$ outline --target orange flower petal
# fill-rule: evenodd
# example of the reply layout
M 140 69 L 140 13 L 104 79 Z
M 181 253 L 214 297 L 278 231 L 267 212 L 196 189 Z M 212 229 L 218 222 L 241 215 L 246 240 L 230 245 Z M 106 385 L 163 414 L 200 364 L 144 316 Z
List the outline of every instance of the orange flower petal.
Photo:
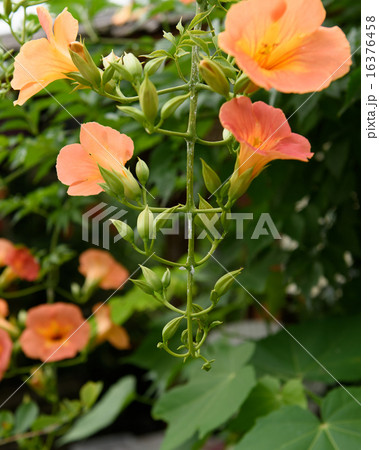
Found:
M 84 148 L 94 159 L 100 166 L 110 170 L 112 169 L 118 172 L 133 155 L 134 144 L 131 138 L 109 127 L 103 126 L 95 122 L 89 122 L 81 126 L 80 137 L 80 141 Z
M 131 348 L 129 335 L 123 327 L 117 325 L 113 325 L 107 336 L 108 341 L 116 348 L 120 350 L 128 349 Z
M 22 349 L 26 356 L 35 359 L 53 361 L 57 361 L 73 357 L 87 345 L 90 335 L 90 327 L 83 317 L 80 308 L 75 305 L 57 302 L 59 303 L 52 304 L 40 305 L 29 310 L 26 322 L 26 328 L 20 338 L 20 344 Z
M 223 126 L 231 132 L 241 144 L 238 160 L 239 174 L 253 167 L 252 178 L 258 175 L 265 166 L 271 161 L 277 159 L 294 159 L 306 161 L 314 155 L 310 151 L 310 143 L 306 138 L 292 132 L 283 112 L 279 109 L 268 105 L 262 102 L 257 102 L 253 104 L 247 97 L 238 97 L 227 102 L 221 107 L 220 114 L 220 120 Z
M 11 339 L 6 331 L 0 328 L 0 380 L 2 379 L 4 374 L 8 368 L 9 367 L 12 351 L 13 344 Z
M 225 31 L 219 35 L 219 44 L 222 49 L 235 57 L 238 65 L 250 78 L 254 83 L 266 89 L 274 88 L 283 92 L 303 93 L 323 89 L 329 85 L 331 81 L 344 75 L 348 71 L 351 64 L 349 43 L 343 33 L 338 27 L 330 28 L 319 27 L 325 18 L 325 11 L 320 0 L 279 0 L 275 2 L 261 2 L 257 0 L 246 0 L 232 6 L 227 14 Z
M 15 248 L 11 241 L 8 240 L 4 238 L 0 238 L 0 266 L 6 265 L 8 256 L 13 250 Z
M 43 38 L 28 42 L 22 46 L 20 52 L 15 59 L 15 70 L 11 85 L 13 89 L 21 91 L 18 100 L 13 104 L 21 105 L 33 95 L 41 90 L 53 81 L 60 79 L 68 78 L 64 74 L 68 72 L 77 71 L 76 67 L 69 58 L 65 56 L 49 43 L 47 39 Z M 23 92 L 24 88 L 29 92 Z
M 127 270 L 113 258 L 111 254 L 103 250 L 89 249 L 82 253 L 79 258 L 79 272 L 86 277 L 86 282 L 90 282 L 99 283 L 99 286 L 104 289 L 118 289 L 128 278 L 129 274 Z
M 15 68 L 12 82 L 11 83 L 12 88 L 20 91 L 18 100 L 13 103 L 16 105 L 21 105 L 32 96 L 44 88 L 53 81 L 60 79 L 67 78 L 65 74 L 73 71 L 77 72 L 78 70 L 71 60 L 68 49 L 68 43 L 75 39 L 78 28 L 78 23 L 66 10 L 57 17 L 54 26 L 55 36 L 52 27 L 52 20 L 47 10 L 43 7 L 38 7 L 37 11 L 40 22 L 48 38 L 45 38 L 29 41 L 22 46 L 19 53 L 15 59 Z
M 62 52 L 66 52 L 69 57 L 68 47 L 71 42 L 75 41 L 78 33 L 78 21 L 68 12 L 66 7 L 62 13 L 58 15 L 54 23 L 54 33 L 55 41 L 56 45 L 60 48 Z
M 52 19 L 48 11 L 45 7 L 41 6 L 40 6 L 36 8 L 39 21 L 41 25 L 41 26 L 46 34 L 48 40 L 50 41 L 53 37 L 53 28 Z
M 71 144 L 62 148 L 58 156 L 56 167 L 58 179 L 64 184 L 69 185 L 68 193 L 71 195 L 95 195 L 102 191 L 102 188 L 97 184 L 103 182 L 100 172 L 96 163 L 80 144 Z

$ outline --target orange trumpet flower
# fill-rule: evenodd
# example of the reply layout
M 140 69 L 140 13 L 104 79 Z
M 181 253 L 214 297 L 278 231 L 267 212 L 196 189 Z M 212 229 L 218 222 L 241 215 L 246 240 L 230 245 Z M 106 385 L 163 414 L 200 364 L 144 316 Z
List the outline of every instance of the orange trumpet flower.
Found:
M 4 330 L 0 328 L 0 380 L 3 378 L 4 374 L 8 368 L 10 362 L 12 351 L 13 346 L 12 341 L 8 333 Z
M 33 359 L 39 359 L 42 361 L 57 361 L 72 358 L 86 346 L 90 337 L 90 326 L 85 320 L 79 307 L 72 304 L 58 302 L 54 304 L 46 304 L 31 308 L 28 312 L 26 322 L 26 328 L 21 335 L 20 340 L 21 347 L 26 356 Z
M 279 109 L 268 105 L 261 101 L 253 103 L 246 97 L 239 97 L 226 102 L 220 109 L 220 120 L 224 128 L 230 131 L 241 145 L 237 163 L 239 175 L 253 167 L 251 179 L 255 178 L 264 168 L 270 162 L 276 159 L 293 159 L 307 162 L 314 155 L 310 151 L 310 143 L 305 137 L 292 132 L 283 112 Z
M 11 83 L 12 88 L 20 91 L 18 99 L 13 103 L 16 105 L 22 105 L 31 97 L 43 89 L 52 82 L 59 79 L 67 78 L 66 73 L 71 72 L 77 72 L 78 70 L 72 61 L 69 52 L 69 44 L 76 39 L 78 32 L 78 21 L 65 9 L 62 13 L 57 16 L 53 28 L 51 16 L 45 8 L 41 6 L 37 8 L 37 12 L 40 23 L 48 38 L 43 38 L 30 41 L 24 44 L 15 59 L 13 79 Z
M 124 176 L 124 164 L 133 156 L 134 145 L 131 138 L 109 127 L 103 126 L 95 122 L 91 122 L 82 125 L 80 133 L 80 144 L 71 144 L 62 148 L 58 156 L 56 166 L 58 178 L 63 184 L 69 185 L 68 195 L 92 195 L 100 193 L 103 189 L 99 185 L 99 183 L 104 183 L 98 165 L 106 169 L 114 171 Z
M 97 330 L 97 342 L 100 343 L 107 341 L 116 348 L 120 350 L 126 349 L 130 348 L 130 340 L 129 336 L 124 328 L 118 325 L 113 323 L 111 317 L 111 311 L 109 305 L 102 305 L 100 302 L 93 307 L 93 312 L 94 312 Z
M 279 91 L 287 93 L 305 93 L 325 89 L 332 81 L 341 77 L 347 73 L 352 62 L 350 56 L 350 46 L 345 35 L 339 27 L 326 28 L 321 26 L 325 18 L 325 10 L 320 0 L 271 0 L 267 1 L 255 0 L 244 0 L 231 7 L 227 14 L 225 31 L 219 35 L 219 45 L 227 53 L 234 56 L 238 65 L 255 84 L 266 89 L 274 88 Z
M 80 265 L 79 266 L 79 272 L 86 277 L 85 285 L 89 286 L 96 285 L 103 289 L 117 289 L 128 279 L 129 273 L 126 269 L 113 258 L 111 254 L 103 250 L 89 249 L 82 253 L 79 258 Z

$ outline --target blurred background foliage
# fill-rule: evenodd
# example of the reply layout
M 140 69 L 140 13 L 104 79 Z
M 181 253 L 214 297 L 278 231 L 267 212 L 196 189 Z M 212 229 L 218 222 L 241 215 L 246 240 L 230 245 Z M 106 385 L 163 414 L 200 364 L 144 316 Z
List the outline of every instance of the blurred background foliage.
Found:
M 291 329 L 293 333 L 340 381 L 355 384 L 359 381 L 360 235 L 360 51 L 360 4 L 344 0 L 326 0 L 327 18 L 325 26 L 339 25 L 348 36 L 354 56 L 350 73 L 321 92 L 302 95 L 281 94 L 275 91 L 257 93 L 252 97 L 283 109 L 293 131 L 308 137 L 315 155 L 308 164 L 275 162 L 257 178 L 236 206 L 234 212 L 254 212 L 254 221 L 244 221 L 244 240 L 236 240 L 234 227 L 215 255 L 227 269 L 245 267 L 239 281 L 251 295 L 237 285 L 220 302 L 211 318 L 236 326 L 220 328 L 217 334 L 225 337 L 209 347 L 209 354 L 219 354 L 208 382 L 216 386 L 235 368 L 240 378 L 233 391 L 240 399 L 232 413 L 240 411 L 228 426 L 228 435 L 239 436 L 251 427 L 243 413 L 244 408 L 257 418 L 281 407 L 296 415 L 291 405 L 306 403 L 303 385 L 291 387 L 298 393 L 287 402 L 285 395 L 288 380 L 322 381 L 325 390 L 336 384 L 284 331 L 264 339 L 245 348 L 241 355 L 232 357 L 230 338 L 241 337 L 245 320 L 258 319 L 270 329 L 273 319 L 256 303 L 255 298 L 274 316 Z M 113 102 L 86 90 L 72 92 L 72 87 L 66 81 L 58 81 L 48 87 L 55 99 L 43 92 L 21 107 L 13 107 L 15 92 L 7 92 L 0 100 L 0 235 L 17 243 L 22 243 L 35 250 L 46 271 L 54 271 L 62 288 L 69 291 L 71 282 L 80 282 L 77 255 L 92 245 L 82 241 L 81 217 L 83 213 L 102 201 L 109 203 L 109 197 L 68 197 L 64 186 L 57 181 L 54 167 L 58 151 L 65 145 L 78 141 L 79 123 L 95 121 L 130 135 L 135 142 L 135 154 L 147 161 L 151 170 L 150 190 L 162 206 L 174 204 L 185 200 L 185 149 L 181 139 L 147 134 L 140 125 L 116 111 Z M 126 356 L 106 345 L 98 348 L 85 365 L 62 369 L 60 390 L 64 396 L 72 397 L 93 374 L 108 387 L 129 372 L 138 376 L 138 391 L 159 399 L 153 410 L 154 417 L 170 423 L 166 439 L 167 449 L 205 439 L 214 430 L 220 428 L 231 415 L 209 423 L 177 422 L 182 413 L 174 407 L 176 395 L 186 401 L 201 394 L 203 373 L 190 368 L 198 363 L 182 365 L 156 348 L 160 324 L 170 316 L 150 297 L 128 284 L 124 290 L 111 299 L 112 316 L 117 323 L 126 324 L 134 349 Z M 119 26 L 126 27 L 124 35 L 96 25 L 107 23 L 117 9 L 106 0 L 64 2 L 55 0 L 48 3 L 50 12 L 57 15 L 66 5 L 83 26 L 86 42 L 96 62 L 112 50 L 119 55 L 126 50 L 142 56 L 158 49 L 170 50 L 170 43 L 162 37 L 154 22 L 167 31 L 177 32 L 175 25 L 179 16 L 190 17 L 193 9 L 173 0 L 156 2 L 135 21 Z M 202 182 L 200 157 L 209 163 L 224 180 L 231 174 L 235 160 L 226 148 L 197 146 L 195 166 L 195 191 L 206 197 Z M 222 98 L 202 90 L 199 100 L 198 134 L 210 140 L 222 139 L 222 131 L 217 115 Z M 108 430 L 129 430 L 139 433 L 162 428 L 162 422 L 153 422 L 150 416 L 150 405 L 135 403 Z M 196 277 L 198 305 L 207 300 L 201 293 L 211 290 L 215 280 L 223 274 L 221 267 L 211 260 Z M 261 213 L 269 212 L 282 238 L 276 241 L 270 236 L 250 239 Z M 167 257 L 179 260 L 186 252 L 186 242 L 181 236 L 169 236 L 160 242 L 161 250 Z M 120 241 L 111 247 L 112 254 L 133 272 L 142 259 Z M 178 84 L 175 65 L 169 64 L 152 76 L 157 89 Z M 9 300 L 12 313 L 45 302 L 44 293 Z M 174 273 L 171 298 L 179 304 L 183 301 L 184 273 Z M 187 111 L 185 104 L 167 121 L 167 128 L 182 130 L 185 126 Z M 259 384 L 245 384 L 243 369 L 253 368 Z M 92 304 L 105 299 L 107 295 L 99 293 L 83 310 L 85 315 L 90 315 Z M 166 392 L 173 382 L 190 380 L 172 394 Z M 208 250 L 205 240 L 196 242 L 196 251 L 203 254 Z M 3 380 L 1 388 L 13 389 L 19 382 L 12 380 Z M 237 449 L 251 448 L 248 434 Z M 269 402 L 259 410 L 255 406 L 263 396 Z M 135 2 L 137 10 L 151 3 L 147 0 Z M 271 414 L 260 425 L 260 429 L 270 425 Z M 13 398 L 9 408 L 21 400 L 21 393 Z M 334 403 L 340 393 L 322 400 Z M 183 58 L 182 71 L 187 71 L 190 63 Z M 222 22 L 215 13 L 216 30 Z M 193 403 L 193 414 L 203 406 Z M 131 88 L 125 84 L 125 93 L 133 95 Z M 275 448 L 275 442 L 268 442 L 266 448 Z M 128 221 L 133 222 L 133 212 L 128 212 Z M 255 441 L 259 428 L 249 438 Z M 274 406 L 267 398 L 276 398 Z

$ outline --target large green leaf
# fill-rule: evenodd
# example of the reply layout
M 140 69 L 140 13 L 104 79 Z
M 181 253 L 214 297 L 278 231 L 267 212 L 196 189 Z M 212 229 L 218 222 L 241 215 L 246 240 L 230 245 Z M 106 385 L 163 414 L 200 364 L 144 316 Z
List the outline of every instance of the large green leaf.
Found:
M 244 401 L 255 384 L 255 376 L 253 368 L 246 365 L 252 353 L 254 347 L 250 344 L 243 344 L 237 347 L 225 347 L 224 355 L 217 358 L 211 371 L 207 373 L 198 370 L 186 385 L 177 387 L 171 390 L 159 399 L 153 410 L 154 417 L 168 422 L 169 426 L 162 446 L 162 450 L 176 449 L 184 442 L 197 432 L 201 440 L 207 433 L 221 425 L 235 413 Z
M 300 380 L 295 379 L 287 381 L 282 387 L 279 379 L 269 376 L 264 376 L 252 390 L 250 394 L 242 406 L 237 417 L 234 419 L 229 428 L 239 433 L 245 432 L 250 429 L 258 417 L 264 416 L 285 405 L 297 405 L 306 409 L 307 403 L 303 385 Z
M 59 441 L 60 445 L 86 438 L 105 428 L 112 423 L 124 408 L 133 400 L 135 392 L 135 378 L 131 376 L 127 376 L 122 378 L 112 386 L 91 411 L 79 418 L 74 424 L 67 434 L 64 435 Z
M 306 323 L 287 328 L 293 338 L 284 330 L 259 342 L 253 358 L 254 367 L 262 374 L 269 374 L 286 379 L 291 378 L 301 378 L 309 380 L 316 380 L 332 384 L 336 381 L 326 372 L 329 371 L 338 381 L 350 382 L 360 380 L 360 322 L 359 317 L 346 317 L 344 318 L 332 318 Z M 306 349 L 325 367 L 325 369 L 308 354 Z
M 323 401 L 321 407 L 321 421 L 309 411 L 302 409 L 297 406 L 286 406 L 264 417 L 257 420 L 256 426 L 251 429 L 238 444 L 235 450 L 278 450 L 282 449 L 291 450 L 302 450 L 306 449 L 319 450 L 360 450 L 360 406 L 343 388 L 337 388 L 329 393 Z M 360 398 L 360 388 L 349 388 L 350 393 L 356 398 Z

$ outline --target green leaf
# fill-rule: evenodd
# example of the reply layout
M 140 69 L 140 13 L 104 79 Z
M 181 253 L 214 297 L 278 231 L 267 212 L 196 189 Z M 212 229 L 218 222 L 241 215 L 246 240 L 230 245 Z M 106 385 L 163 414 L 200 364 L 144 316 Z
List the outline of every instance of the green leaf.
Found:
M 38 405 L 32 401 L 28 401 L 22 403 L 17 409 L 15 413 L 15 423 L 14 428 L 12 432 L 14 434 L 22 433 L 28 430 L 33 423 L 36 419 L 38 415 L 39 411 Z
M 323 450 L 356 450 L 360 448 L 360 406 L 343 388 L 337 388 L 329 393 L 322 402 L 321 409 L 321 421 L 309 411 L 302 409 L 297 406 L 286 406 L 258 420 L 256 425 L 250 430 L 236 446 L 234 450 L 250 450 L 254 448 L 261 450 L 283 449 L 290 450 L 314 449 Z M 360 390 L 357 388 L 348 388 L 355 398 L 360 398 Z
M 350 382 L 360 380 L 360 322 L 359 317 L 345 317 L 343 318 L 329 318 L 296 325 L 288 328 L 293 337 L 283 330 L 277 334 L 269 337 L 258 342 L 256 351 L 253 358 L 253 363 L 259 373 L 273 375 L 283 379 L 296 378 L 319 381 L 331 384 L 335 383 L 334 377 L 342 382 Z M 319 363 L 310 356 L 304 348 L 308 350 Z M 320 364 L 324 366 L 333 376 L 329 375 Z
M 211 371 L 207 373 L 198 370 L 194 372 L 189 382 L 185 385 L 174 388 L 160 398 L 153 409 L 153 417 L 167 421 L 169 425 L 161 450 L 167 450 L 176 449 L 198 431 L 200 439 L 208 433 L 221 425 L 235 413 L 244 401 L 255 383 L 255 376 L 253 368 L 245 365 L 254 348 L 251 344 L 244 344 L 237 347 L 226 349 L 223 358 L 216 359 Z
M 96 401 L 101 392 L 103 388 L 103 382 L 96 382 L 90 381 L 81 387 L 80 392 L 80 399 L 83 405 L 87 408 L 91 408 Z
M 131 376 L 127 376 L 122 378 L 112 386 L 91 411 L 79 418 L 74 424 L 67 434 L 62 437 L 58 442 L 61 445 L 86 438 L 109 426 L 126 406 L 133 400 L 135 393 L 135 378 Z
M 307 403 L 303 385 L 300 380 L 295 379 L 287 381 L 282 387 L 279 379 L 269 376 L 264 376 L 253 389 L 248 397 L 242 406 L 238 415 L 233 421 L 230 426 L 232 430 L 240 433 L 247 432 L 259 417 L 264 416 L 276 410 L 285 405 L 297 405 L 306 409 Z

